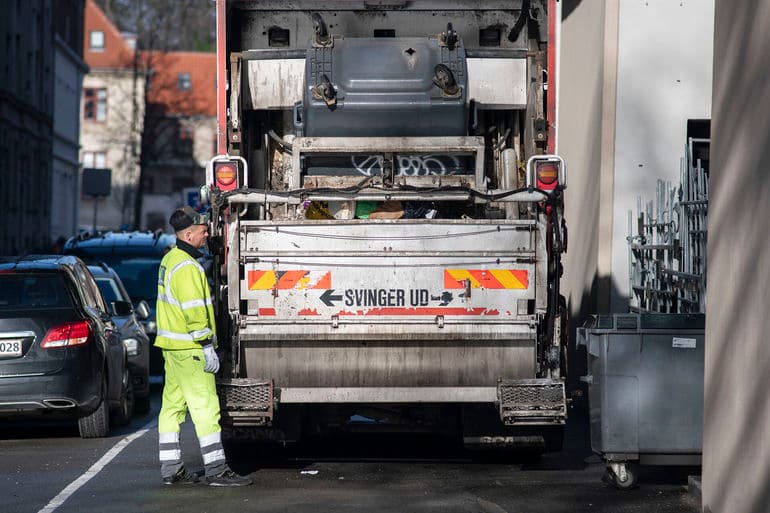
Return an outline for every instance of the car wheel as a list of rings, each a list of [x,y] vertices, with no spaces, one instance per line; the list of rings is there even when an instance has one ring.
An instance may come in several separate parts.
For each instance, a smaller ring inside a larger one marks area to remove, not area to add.
[[[142,415],[149,413],[151,406],[151,399],[149,395],[148,396],[135,398],[135,404],[134,409],[135,413]]]
[[[106,436],[109,430],[109,413],[107,401],[107,392],[106,381],[102,380],[102,391],[100,405],[90,414],[78,419],[78,426],[81,438],[100,438]]]
[[[112,420],[115,425],[122,426],[127,425],[130,421],[134,411],[134,401],[133,388],[131,382],[129,371],[126,369],[124,372],[121,389],[119,408],[114,412]]]

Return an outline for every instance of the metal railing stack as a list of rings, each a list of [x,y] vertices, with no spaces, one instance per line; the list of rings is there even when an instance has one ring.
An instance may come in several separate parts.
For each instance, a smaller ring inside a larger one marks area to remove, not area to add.
[[[680,161],[680,184],[674,188],[670,182],[657,180],[655,200],[646,202],[643,209],[641,195],[637,199],[637,210],[635,227],[632,210],[628,212],[629,278],[630,310],[638,312],[683,313],[705,313],[706,301],[706,260],[708,193],[708,155],[709,139],[689,138],[685,150],[685,155]]]

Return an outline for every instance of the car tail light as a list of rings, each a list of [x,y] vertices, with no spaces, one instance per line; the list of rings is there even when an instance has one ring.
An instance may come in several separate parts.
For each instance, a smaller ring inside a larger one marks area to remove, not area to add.
[[[68,347],[86,344],[91,337],[91,331],[87,321],[78,321],[76,322],[71,322],[56,326],[49,329],[40,346],[42,349]]]
[[[238,187],[237,181],[238,175],[238,165],[236,161],[228,161],[222,160],[214,163],[214,171],[216,186],[221,190],[225,191],[234,189]]]

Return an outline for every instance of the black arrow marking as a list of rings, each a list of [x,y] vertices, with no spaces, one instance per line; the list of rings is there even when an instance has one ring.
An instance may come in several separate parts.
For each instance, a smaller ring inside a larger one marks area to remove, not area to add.
[[[342,295],[333,295],[334,289],[327,289],[320,297],[321,301],[327,306],[334,306],[334,301],[340,301],[343,299]]]
[[[440,301],[440,306],[447,306],[453,299],[453,293],[445,291],[439,296],[435,296],[431,295],[431,301]]]

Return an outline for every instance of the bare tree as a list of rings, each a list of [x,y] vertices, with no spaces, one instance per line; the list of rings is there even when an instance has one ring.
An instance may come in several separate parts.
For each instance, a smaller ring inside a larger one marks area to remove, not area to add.
[[[137,47],[143,50],[184,51],[215,51],[215,13],[213,0],[96,0],[109,19],[119,27],[121,31],[131,32],[137,35]]]
[[[180,50],[203,51],[213,51],[215,47],[215,15],[214,3],[209,0],[127,0],[96,0],[107,16],[121,31],[133,34],[136,38],[136,50],[133,65],[134,75],[132,99],[134,116],[126,124],[134,134],[141,124],[141,143],[125,145],[124,158],[127,167],[130,162],[139,164],[139,177],[133,177],[136,188],[126,187],[115,191],[114,199],[124,213],[129,211],[133,214],[131,222],[137,230],[141,225],[142,193],[147,188],[148,168],[150,164],[157,161],[163,149],[157,142],[171,139],[169,131],[179,130],[178,124],[169,123],[167,108],[152,103],[150,96],[157,96],[160,88],[175,88],[176,84],[159,83],[155,78],[153,71],[166,64],[167,52]],[[181,104],[176,111],[181,112],[187,111]],[[144,84],[143,88],[138,87],[140,82]],[[195,101],[189,98],[184,101]]]

